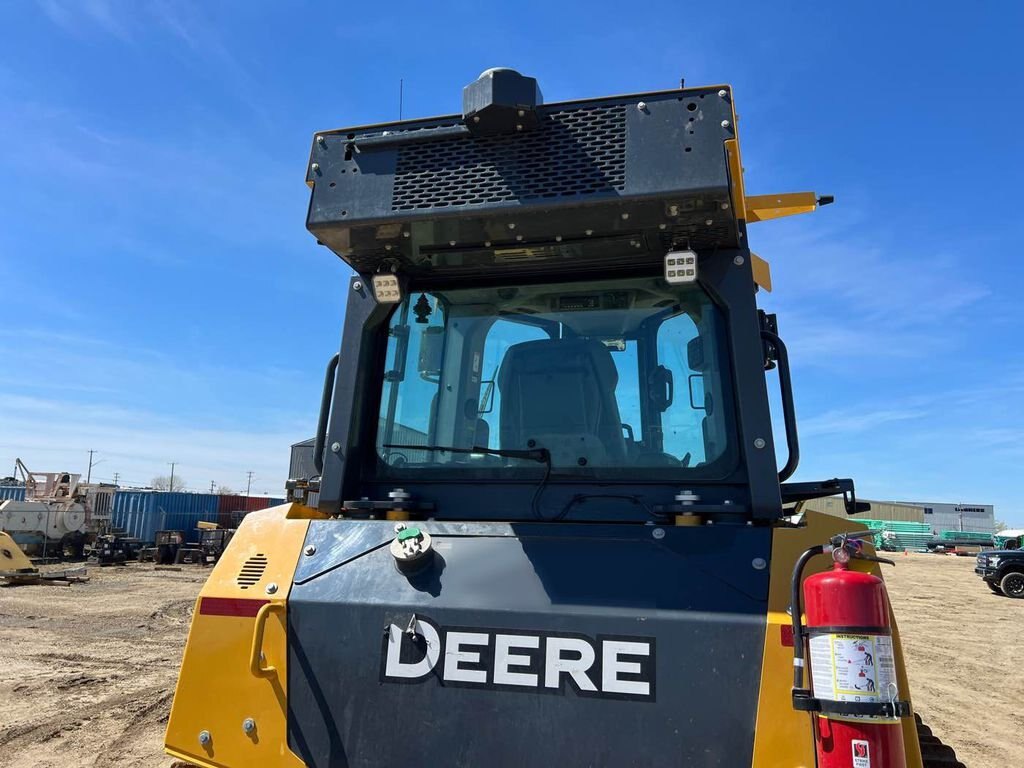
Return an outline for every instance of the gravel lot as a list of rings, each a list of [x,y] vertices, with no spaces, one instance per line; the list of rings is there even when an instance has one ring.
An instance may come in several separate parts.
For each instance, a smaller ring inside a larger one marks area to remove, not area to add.
[[[197,567],[184,566],[182,572],[154,571],[153,566],[135,564],[116,568],[90,568],[90,582],[66,587],[38,585],[0,589],[0,766],[7,768],[66,768],[74,766],[167,768],[175,763],[161,753],[162,738],[193,603],[206,574]],[[1017,651],[1024,626],[1024,602],[993,595],[973,573],[973,558],[912,555],[897,557],[898,567],[885,572],[903,636],[915,706],[937,737],[953,747],[968,768],[992,768],[1021,765],[1021,704],[1024,700],[1024,682]]]

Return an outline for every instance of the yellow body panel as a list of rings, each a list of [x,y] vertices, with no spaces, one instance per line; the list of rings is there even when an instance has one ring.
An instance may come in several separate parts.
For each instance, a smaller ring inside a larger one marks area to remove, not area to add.
[[[298,768],[305,764],[287,748],[286,721],[286,600],[313,509],[290,503],[247,515],[200,593],[195,610],[165,738],[165,750],[173,756],[200,766],[258,766],[262,768]],[[250,606],[266,603],[274,608],[263,611],[262,659],[252,653],[257,621],[256,616],[214,615],[201,612],[201,604],[207,598],[251,601]],[[267,566],[258,579],[244,589],[239,583],[240,570],[252,556],[264,556]],[[251,717],[256,727],[247,735],[242,724]],[[200,733],[206,730],[211,737],[206,745],[200,743]],[[260,673],[255,675],[251,660]]]
[[[793,648],[782,644],[781,627],[792,623],[789,614],[791,574],[795,563],[802,552],[813,545],[826,542],[838,532],[866,529],[862,524],[829,515],[810,512],[805,515],[806,527],[776,529],[773,536],[768,612],[755,733],[753,768],[813,768],[815,764],[814,745],[810,714],[795,711],[792,706]],[[923,768],[914,717],[902,718],[907,768]],[[898,630],[893,620],[892,625],[897,675],[901,699],[910,700],[910,693]],[[828,555],[812,559],[805,570],[806,576],[832,567]],[[851,567],[881,576],[878,564],[854,560]]]
[[[37,571],[28,558],[9,534],[0,530],[0,572]]]
[[[746,222],[750,223],[812,212],[817,209],[817,195],[813,192],[799,192],[770,195],[745,196]]]

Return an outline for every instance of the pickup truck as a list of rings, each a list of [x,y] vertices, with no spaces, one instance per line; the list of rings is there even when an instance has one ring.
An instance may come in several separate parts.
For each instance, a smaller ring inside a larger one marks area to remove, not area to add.
[[[1024,598],[1024,550],[1016,549],[982,551],[977,557],[975,571],[985,582],[994,593],[1001,594],[1014,598]]]

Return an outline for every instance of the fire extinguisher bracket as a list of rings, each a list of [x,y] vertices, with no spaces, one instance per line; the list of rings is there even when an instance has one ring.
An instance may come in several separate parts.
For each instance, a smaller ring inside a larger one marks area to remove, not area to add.
[[[845,716],[867,716],[891,718],[909,717],[912,713],[910,701],[872,702],[850,702],[815,699],[809,689],[794,689],[792,693],[794,710],[830,715]]]

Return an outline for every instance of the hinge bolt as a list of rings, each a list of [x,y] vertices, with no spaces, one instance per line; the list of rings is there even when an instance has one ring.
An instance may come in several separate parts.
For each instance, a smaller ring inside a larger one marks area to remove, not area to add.
[[[308,545],[304,550],[304,554],[307,556],[311,556],[315,554],[317,550],[315,545]]]
[[[254,732],[256,727],[256,721],[252,718],[246,718],[243,722],[242,727],[245,734],[250,734]]]
[[[201,745],[206,746],[210,744],[212,739],[211,733],[207,730],[202,730],[199,734],[198,740]]]

